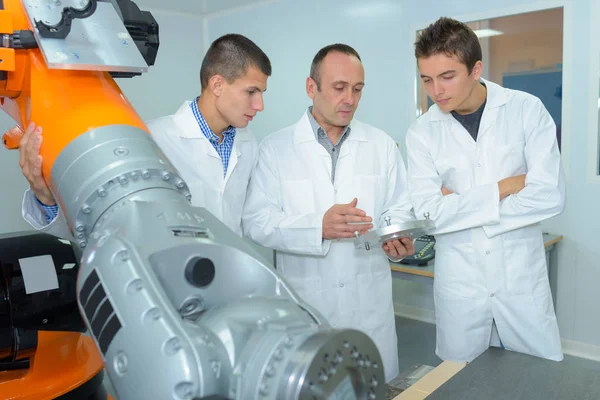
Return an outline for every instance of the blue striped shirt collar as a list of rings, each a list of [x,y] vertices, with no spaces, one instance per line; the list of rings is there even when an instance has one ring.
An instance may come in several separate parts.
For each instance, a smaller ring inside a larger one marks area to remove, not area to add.
[[[204,118],[198,106],[199,95],[190,105],[195,118],[199,125],[201,131],[208,140],[212,143],[218,143],[219,137],[213,132]],[[226,130],[222,132],[225,140],[228,138],[232,141],[235,136],[236,132],[236,128],[230,125]]]
[[[224,179],[227,175],[227,172],[231,155],[233,149],[236,130],[234,127],[230,126],[223,132],[223,139],[221,143],[219,143],[219,138],[210,128],[201,113],[198,106],[198,102],[199,96],[190,105],[193,113],[199,125],[200,129],[221,159],[223,166],[223,173]]]

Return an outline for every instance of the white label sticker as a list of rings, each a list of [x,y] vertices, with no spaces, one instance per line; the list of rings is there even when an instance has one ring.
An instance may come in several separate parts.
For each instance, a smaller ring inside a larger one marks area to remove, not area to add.
[[[21,269],[25,287],[26,294],[30,294],[49,290],[58,289],[58,281],[54,263],[50,255],[39,256],[19,259],[19,264]]]
[[[63,270],[75,268],[74,267],[77,265],[74,263],[65,263],[62,268]]]

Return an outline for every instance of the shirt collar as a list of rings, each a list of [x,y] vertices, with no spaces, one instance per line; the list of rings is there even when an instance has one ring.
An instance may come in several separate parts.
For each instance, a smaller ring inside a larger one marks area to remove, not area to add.
[[[309,106],[307,112],[308,118],[314,134],[317,141],[319,140],[319,133],[326,135],[325,131],[318,123],[312,114],[312,106]],[[342,134],[338,140],[338,144],[342,139],[347,133],[349,137],[351,129],[350,125],[349,125],[344,128]],[[337,143],[333,144],[336,145]]]
[[[208,140],[212,142],[218,142],[219,138],[210,128],[199,109],[198,104],[199,95],[190,104],[192,111],[201,131]],[[236,128],[230,125],[226,130],[222,132],[225,140],[232,140],[235,136],[236,132]]]

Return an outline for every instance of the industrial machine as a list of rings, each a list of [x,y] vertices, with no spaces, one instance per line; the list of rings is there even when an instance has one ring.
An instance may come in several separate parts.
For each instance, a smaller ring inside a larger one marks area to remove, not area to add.
[[[385,397],[384,370],[377,348],[366,335],[357,330],[333,330],[318,312],[306,305],[272,267],[246,242],[204,209],[191,207],[188,187],[152,140],[144,124],[112,78],[140,75],[154,62],[158,48],[158,25],[149,13],[141,11],[130,0],[3,0],[0,12],[0,105],[19,125],[3,136],[6,147],[18,148],[20,134],[31,121],[43,127],[42,171],[82,252],[78,263],[76,284],[62,288],[75,293],[77,307],[91,337],[81,335],[82,326],[77,323],[49,325],[35,308],[47,303],[32,299],[41,292],[27,293],[25,278],[20,278],[26,258],[44,256],[25,253],[2,261],[0,331],[7,335],[0,340],[0,394],[7,399],[99,398],[105,395],[101,390],[76,391],[84,386],[97,388],[103,365],[119,400],[148,399],[167,400],[234,399],[379,399]],[[21,325],[27,318],[18,317],[25,309],[14,304],[28,304],[34,323]]]

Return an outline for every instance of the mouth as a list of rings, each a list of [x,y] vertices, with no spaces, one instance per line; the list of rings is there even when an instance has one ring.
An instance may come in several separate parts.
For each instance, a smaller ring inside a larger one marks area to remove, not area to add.
[[[340,114],[346,116],[350,115],[353,112],[350,110],[341,110],[337,112]]]
[[[445,105],[449,103],[450,99],[451,98],[446,98],[448,99],[440,99],[436,100],[436,103],[439,105]]]
[[[246,113],[245,117],[248,121],[252,121],[254,117],[254,115],[247,115]]]

